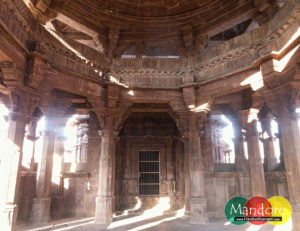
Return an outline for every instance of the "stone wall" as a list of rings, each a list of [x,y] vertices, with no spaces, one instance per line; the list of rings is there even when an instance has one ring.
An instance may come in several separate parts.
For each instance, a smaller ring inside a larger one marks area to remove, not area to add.
[[[238,196],[243,196],[247,198],[252,198],[250,178],[249,174],[238,173],[220,172],[217,173],[209,174],[206,175],[206,194],[208,213],[209,217],[224,218],[224,208],[228,200],[233,197]],[[271,197],[275,195],[284,197],[289,199],[287,188],[287,184],[286,179],[283,172],[274,172],[272,173],[266,173],[267,197]]]
[[[175,122],[169,117],[167,113],[155,113],[133,113],[125,123],[120,133],[121,137],[117,150],[117,166],[116,197],[116,205],[117,209],[126,209],[135,207],[139,195],[138,188],[139,171],[138,168],[138,157],[139,151],[150,150],[159,151],[160,169],[160,189],[159,196],[167,196],[171,198],[171,203],[175,205],[175,188],[178,189],[177,197],[181,199],[183,193],[181,187],[183,185],[182,180],[183,173],[182,148],[180,148],[180,142],[178,139],[178,133]],[[142,197],[143,206],[146,207],[153,206],[157,201],[157,197]]]

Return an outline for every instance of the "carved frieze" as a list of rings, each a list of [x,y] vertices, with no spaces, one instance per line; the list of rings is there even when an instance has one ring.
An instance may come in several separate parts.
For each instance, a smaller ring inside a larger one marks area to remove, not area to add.
[[[0,62],[0,66],[2,74],[4,84],[14,83],[18,83],[16,82],[22,83],[23,79],[23,77],[19,71],[14,63],[10,62]]]

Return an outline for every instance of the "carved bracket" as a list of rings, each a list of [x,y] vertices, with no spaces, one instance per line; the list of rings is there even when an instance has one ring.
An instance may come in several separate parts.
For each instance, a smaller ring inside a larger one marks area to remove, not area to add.
[[[36,56],[32,56],[29,60],[28,65],[28,72],[27,77],[25,82],[26,84],[27,85],[34,88],[38,88],[38,87],[43,79],[46,66],[46,64],[40,57]]]
[[[183,90],[183,96],[187,109],[189,109],[190,110],[195,108],[196,98],[195,92],[195,88],[193,87],[189,87],[181,89]]]
[[[26,91],[21,88],[10,88],[10,93],[9,98],[10,96],[10,101],[8,106],[11,110],[11,112],[16,113],[28,118],[30,120],[36,108],[40,106],[41,102],[41,100],[39,96],[33,94]]]
[[[267,105],[270,109],[273,115],[277,117],[283,116],[292,115],[295,113],[296,107],[299,107],[300,103],[300,91],[297,89],[284,89],[287,91],[283,91],[281,88],[279,92],[275,90],[264,95]]]

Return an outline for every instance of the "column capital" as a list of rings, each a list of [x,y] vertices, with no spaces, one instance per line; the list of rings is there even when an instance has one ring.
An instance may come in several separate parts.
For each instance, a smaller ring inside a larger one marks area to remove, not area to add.
[[[26,85],[34,88],[38,88],[40,84],[44,77],[44,75],[46,68],[46,62],[38,55],[35,54],[37,53],[33,53],[29,55],[28,66],[27,75],[25,81]]]
[[[119,132],[117,131],[105,129],[101,130],[98,130],[98,133],[100,137],[107,137],[111,136],[115,138],[116,139],[118,138]]]
[[[71,106],[71,102],[69,101],[58,101],[54,102],[46,102],[48,103],[43,102],[41,108],[45,116],[51,118],[63,118],[70,106]]]
[[[67,137],[63,136],[56,136],[56,139],[60,141],[61,142],[65,142],[67,139]]]
[[[26,136],[26,138],[32,141],[35,141],[39,138],[36,135],[36,130],[37,126],[38,118],[34,117],[33,116],[30,122],[29,122],[27,131]]]
[[[182,89],[183,95],[183,97],[187,110],[191,110],[195,108],[196,106],[195,107],[196,101],[196,95],[195,88],[193,87],[185,87]]]
[[[9,96],[10,102],[9,100],[9,105],[7,105],[10,110],[10,116],[12,120],[25,118],[26,122],[27,123],[33,119],[33,115],[36,108],[40,106],[41,101],[39,96],[22,88],[22,87],[13,87],[9,88],[10,92]]]
[[[114,108],[98,107],[94,107],[92,110],[96,115],[101,128],[101,130],[118,131],[121,129],[123,123],[129,116],[131,112],[130,112],[129,108],[132,104],[129,104],[122,107]]]
[[[268,107],[269,107],[272,113],[275,117],[278,117],[283,118],[288,117],[292,119],[297,119],[296,108],[300,106],[300,89],[295,88],[291,85],[284,85],[284,86],[273,89],[264,93],[264,97]]]
[[[257,126],[258,114],[258,109],[252,108],[249,109],[241,111],[242,125],[242,126],[246,131],[245,136],[248,137],[254,136],[258,136]]]
[[[204,131],[200,131],[198,132],[184,132],[183,134],[182,141],[185,143],[189,141],[189,139],[198,138],[200,138],[204,133]]]
[[[263,143],[267,142],[271,142],[272,140],[272,142],[276,140],[276,137],[270,137],[266,138],[259,138],[259,140]]]
[[[180,112],[173,112],[172,117],[175,121],[179,129],[184,137],[191,136],[187,134],[197,133],[198,135],[196,136],[201,136],[204,134],[202,130],[204,126],[206,120],[207,112],[182,111]]]

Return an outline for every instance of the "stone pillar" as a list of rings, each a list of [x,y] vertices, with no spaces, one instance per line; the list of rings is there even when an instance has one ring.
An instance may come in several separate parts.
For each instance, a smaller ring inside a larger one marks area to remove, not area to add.
[[[281,129],[280,125],[279,120],[280,119],[276,118],[278,129],[278,134],[276,134],[276,138],[279,139],[280,156],[279,159],[280,163],[279,164],[280,167],[279,168],[283,170],[285,169],[285,167],[283,155],[283,147],[281,133]]]
[[[184,204],[184,191],[185,187],[184,170],[184,154],[183,156],[184,150],[183,143],[178,139],[175,144],[175,157],[176,161],[175,168],[175,188],[176,194],[175,192],[176,198],[176,208],[182,208]]]
[[[9,115],[8,142],[8,147],[2,150],[2,151],[6,152],[2,164],[4,166],[1,173],[2,179],[4,179],[2,187],[3,187],[3,197],[0,198],[4,201],[3,213],[1,217],[1,229],[6,230],[15,230],[16,223],[18,212],[18,201],[20,189],[20,179],[22,158],[22,154],[23,144],[25,133],[26,118],[23,114],[12,112]]]
[[[28,133],[26,137],[28,139],[32,142],[32,154],[30,162],[30,172],[34,172],[35,158],[34,159],[35,153],[35,143],[38,138],[36,136],[36,131],[38,119],[37,118],[33,118],[28,127]]]
[[[30,218],[31,212],[32,200],[34,197],[34,189],[29,185],[35,184],[35,180],[36,176],[34,171],[35,163],[35,145],[36,141],[38,138],[36,135],[36,130],[38,118],[34,117],[32,117],[30,123],[28,124],[27,131],[25,135],[24,143],[27,139],[27,143],[28,141],[30,145],[29,148],[27,145],[28,150],[24,149],[23,158],[24,158],[26,154],[27,154],[30,159],[29,160],[29,167],[28,171],[25,176],[22,176],[21,182],[22,187],[20,191],[19,206],[20,209],[18,215],[18,220],[26,221]],[[25,186],[24,189],[22,186]],[[24,159],[22,162],[24,163]],[[28,151],[28,153],[25,152]]]
[[[213,143],[212,134],[212,122],[211,118],[207,118],[204,127],[204,134],[201,138],[201,151],[203,159],[204,166],[205,170],[213,174],[214,170],[215,153],[214,150],[215,148]]]
[[[112,221],[114,198],[114,182],[113,178],[115,174],[114,175],[115,160],[116,138],[116,133],[112,130],[105,129],[100,132],[101,138],[101,149],[99,165],[98,187],[98,191],[96,200],[96,204],[95,223],[105,226],[109,225]]]
[[[287,112],[279,114],[278,120],[280,127],[281,131],[281,135],[283,150],[283,155],[286,172],[288,187],[289,195],[289,199],[292,205],[293,230],[300,230],[300,189],[299,185],[300,173],[300,136],[298,124],[299,119],[297,114],[291,114]]]
[[[251,181],[252,191],[252,195],[254,196],[258,196],[265,197],[266,195],[266,186],[265,181],[264,170],[260,151],[259,144],[259,137],[257,129],[257,110],[253,109],[250,109],[250,112],[246,111],[243,113],[247,113],[247,117],[246,134],[248,153],[249,169]]]
[[[262,133],[263,131],[262,137],[260,140],[262,141],[264,149],[264,169],[267,171],[273,171],[277,168],[278,164],[277,158],[276,158],[275,154],[274,143],[275,137],[273,137],[272,132],[271,125],[272,117],[261,118],[260,120],[262,128]]]
[[[59,136],[57,137],[56,138],[54,152],[60,156],[61,160],[60,166],[59,179],[60,177],[59,183],[59,187],[58,192],[61,196],[63,193],[63,181],[64,163],[64,144],[66,140],[66,137],[62,136]]]
[[[184,183],[185,201],[185,213],[186,215],[190,215],[190,180],[189,157],[189,149],[187,141],[188,141],[187,139],[183,139],[184,147],[184,160],[183,158],[184,164]]]
[[[248,162],[245,156],[244,145],[244,138],[242,132],[242,128],[241,121],[238,119],[232,119],[234,134],[234,140],[233,138],[235,153],[235,161],[236,171],[241,172],[247,172],[248,170]]]
[[[96,114],[91,112],[89,116],[89,132],[88,136],[87,167],[87,172],[89,172],[88,178],[87,181],[87,185],[84,196],[86,213],[90,216],[94,216],[95,214],[95,202],[97,194],[97,181],[99,173],[98,169],[99,167],[99,162],[101,147],[101,138],[98,133],[99,127],[96,115],[94,115]]]
[[[52,174],[52,179],[59,184],[56,186],[55,184],[55,191],[54,191],[57,201],[54,208],[54,213],[55,217],[61,217],[62,215],[63,202],[64,182],[63,174],[64,170],[64,144],[66,140],[66,137],[62,136],[64,134],[60,134],[60,136],[56,136],[54,149],[54,153],[58,155],[60,158],[60,165],[55,173]]]
[[[56,113],[53,114],[52,111],[50,114],[46,113],[45,120],[45,131],[43,131],[43,148],[40,161],[38,165],[36,187],[36,196],[33,200],[31,219],[32,222],[37,223],[47,223],[50,219],[50,212],[51,196],[50,198],[51,190],[51,185],[53,162],[53,156],[55,144],[56,136],[56,131],[60,122],[58,117],[53,116],[58,114]]]
[[[87,158],[88,140],[88,129],[89,131],[88,124],[88,116],[84,115],[82,115],[78,117],[78,131],[79,139],[78,146],[80,147],[78,152],[77,155],[77,163],[83,164],[83,162],[86,166]],[[82,170],[81,168],[80,170]]]
[[[195,114],[191,114],[188,118],[188,124],[189,131],[185,132],[184,135],[185,141],[184,145],[185,157],[188,158],[189,176],[189,221],[192,223],[203,224],[208,222],[207,212],[207,208],[205,190],[205,179],[204,174],[203,163],[201,153],[201,144],[198,127],[200,122]]]

